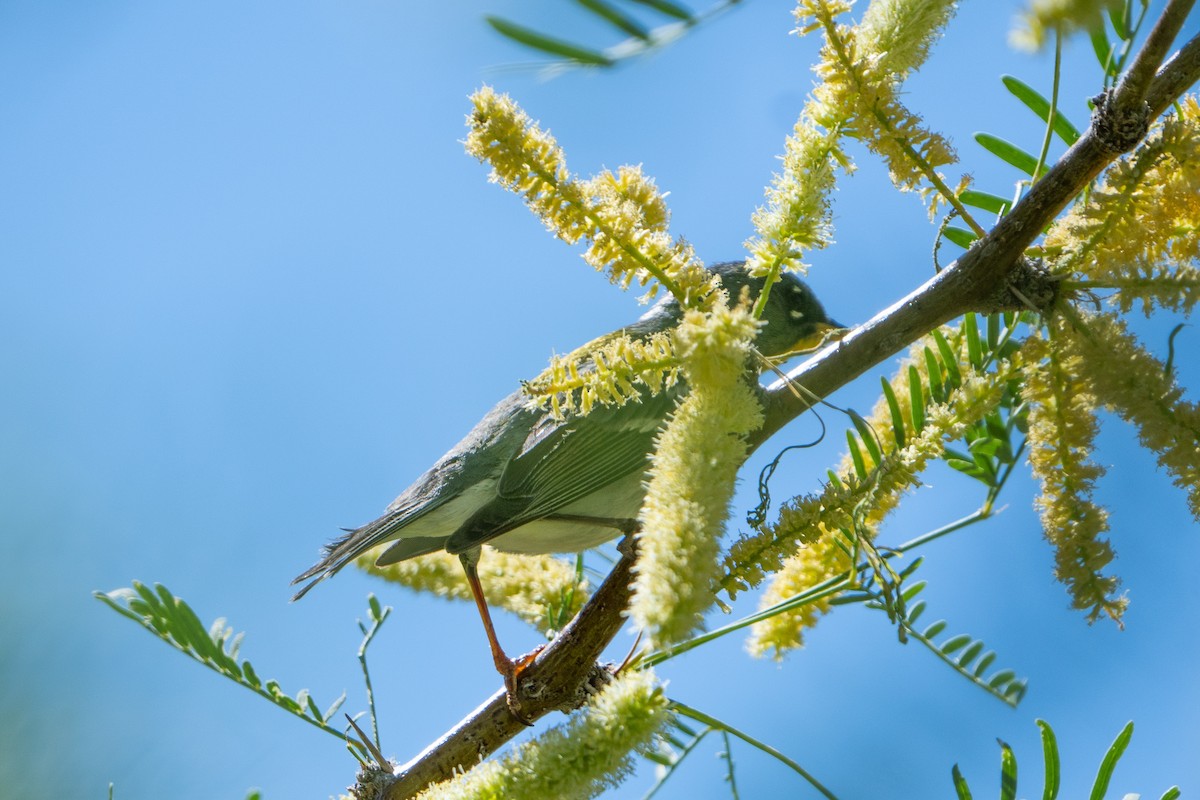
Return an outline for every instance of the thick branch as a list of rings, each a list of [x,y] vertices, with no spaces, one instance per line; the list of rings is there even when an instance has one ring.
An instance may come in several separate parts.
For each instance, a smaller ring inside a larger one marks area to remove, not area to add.
[[[792,371],[788,377],[818,397],[826,396],[936,327],[972,310],[993,311],[1023,273],[1022,253],[1079,192],[1119,155],[1095,132],[1096,122],[993,230],[979,240],[963,257],[915,291]],[[523,714],[532,721],[553,710],[577,706],[587,685],[597,683],[597,657],[622,627],[634,557],[626,553],[591,599],[557,639],[545,648],[523,676],[519,699]],[[385,779],[382,796],[390,800],[406,799],[430,784],[450,777],[456,769],[469,769],[525,728],[508,709],[501,690],[418,756]],[[1156,117],[1200,77],[1200,42],[1194,38],[1161,70],[1144,93],[1139,89],[1110,96],[1103,112],[1127,112],[1132,105],[1140,105]],[[767,388],[764,427],[752,436],[751,445],[755,448],[814,403],[811,399],[796,398],[782,381]],[[1176,11],[1191,4],[1173,0],[1168,9]],[[1162,57],[1149,54],[1154,64]]]

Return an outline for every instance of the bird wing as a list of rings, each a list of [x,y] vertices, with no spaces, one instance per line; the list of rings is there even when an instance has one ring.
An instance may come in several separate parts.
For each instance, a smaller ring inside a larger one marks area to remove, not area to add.
[[[518,392],[507,397],[498,404],[453,448],[393,501],[383,515],[361,527],[350,530],[324,547],[322,559],[295,579],[292,584],[309,581],[293,599],[298,599],[319,581],[335,573],[363,553],[381,544],[401,537],[424,540],[437,538],[443,541],[476,512],[495,498],[497,482],[507,463],[522,449],[539,417],[538,412],[528,408],[526,399]],[[432,551],[432,541],[421,541],[389,553],[393,560]]]
[[[528,497],[530,502],[524,515],[531,519],[553,513],[634,472],[644,471],[653,448],[653,441],[677,399],[677,392],[661,392],[621,406],[597,408],[586,417],[578,418],[556,428],[532,441],[509,463],[501,476],[498,491],[500,497]]]
[[[655,438],[678,397],[678,390],[643,395],[641,402],[630,402],[622,406],[597,408],[587,416],[534,428],[522,450],[509,461],[500,477],[495,498],[455,532],[447,543],[449,552],[462,552],[535,520],[547,517],[623,478],[645,471]]]

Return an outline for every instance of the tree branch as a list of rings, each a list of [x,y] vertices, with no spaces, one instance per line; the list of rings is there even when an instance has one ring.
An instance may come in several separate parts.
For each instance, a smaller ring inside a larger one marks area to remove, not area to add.
[[[1146,101],[1150,108],[1151,114],[1156,117],[1164,112],[1169,105],[1177,100],[1195,82],[1200,71],[1200,35],[1190,40],[1170,59],[1162,67],[1146,95]]]
[[[1099,106],[1089,129],[994,229],[979,240],[963,257],[905,297],[789,373],[789,380],[802,385],[812,397],[797,398],[782,380],[766,388],[764,426],[751,437],[752,450],[816,402],[812,398],[825,397],[936,327],[968,312],[1020,307],[1010,287],[1020,283],[1022,295],[1028,296],[1028,282],[1040,279],[1022,258],[1023,252],[1076,195],[1120,154],[1097,132],[1102,115],[1140,105],[1155,117],[1200,78],[1200,37],[1187,43],[1144,89],[1131,80]],[[580,705],[590,689],[604,683],[607,672],[595,662],[623,625],[635,555],[628,547],[597,592],[563,631],[523,674],[517,691],[522,713],[531,722],[556,709],[569,710]],[[502,689],[412,760],[391,774],[376,775],[379,796],[392,800],[404,800],[429,785],[477,764],[525,728],[511,712]],[[1179,22],[1159,21],[1151,35],[1155,53],[1144,47],[1134,63],[1157,62],[1175,35],[1191,1],[1172,0],[1166,12]]]
[[[1170,0],[1134,60],[1117,85],[1114,94],[1114,99],[1119,106],[1132,109],[1141,105],[1146,98],[1149,88],[1156,73],[1194,4],[1194,0]]]
[[[608,681],[611,672],[595,663],[625,622],[623,614],[631,595],[631,572],[636,559],[636,545],[633,536],[627,536],[620,546],[622,555],[605,580],[576,616],[520,675],[517,698],[522,716],[531,722],[555,710],[570,711],[582,705],[590,693]],[[502,688],[448,732],[405,765],[398,767],[380,796],[388,800],[405,800],[431,784],[448,779],[457,771],[471,768],[526,728],[508,707],[506,691]]]
[[[751,436],[751,448],[756,448],[814,403],[931,330],[969,311],[990,311],[999,306],[1019,266],[1022,253],[1057,216],[1118,154],[1098,131],[1106,114],[1124,112],[1115,99],[1099,104],[1087,131],[988,234],[978,240],[966,254],[907,296],[788,373],[788,381],[781,380],[768,387],[764,426]],[[1147,90],[1146,101],[1152,113],[1158,114],[1200,78],[1200,37],[1193,38],[1160,72]],[[795,383],[807,390],[804,397],[797,397],[787,383]]]

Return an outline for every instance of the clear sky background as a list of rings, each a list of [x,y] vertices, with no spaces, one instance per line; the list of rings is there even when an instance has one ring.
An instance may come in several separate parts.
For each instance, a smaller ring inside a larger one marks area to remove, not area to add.
[[[670,193],[674,227],[709,261],[735,259],[809,86],[818,40],[791,37],[790,3],[755,0],[655,56],[604,74],[577,72],[544,82],[533,70],[503,68],[531,57],[488,30],[481,15],[491,12],[605,43],[612,39],[567,3],[502,1],[412,4],[396,0],[178,3],[8,0],[0,12],[0,565],[0,798],[103,797],[113,781],[117,798],[235,799],[260,786],[268,799],[332,796],[353,779],[355,765],[339,743],[184,658],[92,599],[90,592],[157,580],[188,601],[206,622],[221,615],[247,634],[242,654],[291,693],[308,686],[323,705],[347,689],[349,712],[366,707],[355,652],[370,590],[397,609],[371,651],[385,753],[405,761],[498,687],[473,607],[416,596],[349,570],[292,606],[288,583],[340,527],[364,523],[458,439],[496,401],[558,353],[634,318],[641,309],[547,233],[517,199],[486,182],[486,169],[461,151],[468,94],[486,81],[509,93],[557,136],[579,173],[638,162]],[[1082,796],[1106,747],[1128,719],[1138,727],[1109,794],[1200,791],[1200,691],[1196,683],[1199,534],[1182,497],[1116,419],[1101,434],[1102,497],[1111,505],[1116,564],[1132,601],[1123,632],[1070,610],[1031,506],[1032,484],[1021,470],[998,518],[926,548],[927,616],[981,638],[1031,683],[1017,712],[968,685],[917,645],[901,646],[882,613],[840,608],[782,663],[750,660],[736,636],[661,667],[670,694],[780,747],[844,798],[951,798],[950,765],[959,763],[980,797],[998,791],[999,736],[1017,749],[1023,796],[1041,796],[1036,717],[1052,722],[1063,752],[1065,798]],[[1005,42],[1017,3],[967,1],[927,67],[908,84],[907,102],[954,142],[979,188],[1007,195],[1018,175],[972,143],[980,129],[1038,148],[1041,127],[999,84],[1006,71],[1049,93],[1049,58],[1012,52]],[[860,170],[836,196],[837,247],[814,256],[810,281],[838,320],[860,323],[930,276],[934,231],[916,197],[895,195],[876,160],[854,147]],[[983,494],[968,478],[937,469],[881,536],[894,545],[975,509]],[[792,772],[744,746],[733,746],[741,797],[815,796]],[[716,738],[701,746],[659,797],[726,797]],[[774,490],[809,491],[840,452],[842,420],[827,412],[832,434],[824,446],[789,457]],[[1081,128],[1101,75],[1085,40],[1070,45],[1062,106]],[[1197,386],[1199,335],[1190,327],[1177,338],[1182,381]],[[818,425],[801,418],[760,453],[747,475],[783,445],[812,439]],[[833,399],[867,412],[883,366]],[[537,643],[532,630],[503,616],[499,635],[515,651]],[[1138,324],[1153,351],[1164,354],[1172,319]],[[654,777],[646,763],[613,797],[639,797]],[[733,527],[753,501],[742,492]]]

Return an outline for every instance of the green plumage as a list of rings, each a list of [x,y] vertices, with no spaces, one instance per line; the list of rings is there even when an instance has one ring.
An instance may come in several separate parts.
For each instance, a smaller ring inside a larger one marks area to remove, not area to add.
[[[379,518],[329,543],[322,559],[293,582],[308,581],[296,598],[365,552],[387,542],[395,542],[377,561],[381,566],[442,549],[458,554],[470,554],[485,542],[507,551],[539,553],[579,551],[611,539],[632,526],[644,496],[643,480],[656,435],[686,388],[681,383],[655,395],[643,390],[642,401],[594,408],[590,414],[558,420],[547,410],[531,408],[522,392],[514,393],[495,406],[466,437],[398,497]],[[766,356],[785,354],[838,325],[830,320],[809,288],[794,276],[786,275],[772,287],[755,347]],[[655,305],[646,315],[620,332],[639,339],[672,328],[682,316],[678,304],[670,298]],[[747,286],[753,299],[761,289],[763,281],[749,277],[740,262],[711,266],[733,299]]]

